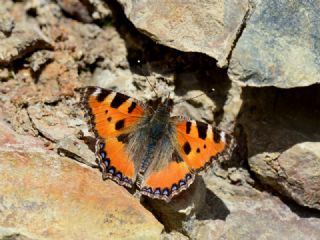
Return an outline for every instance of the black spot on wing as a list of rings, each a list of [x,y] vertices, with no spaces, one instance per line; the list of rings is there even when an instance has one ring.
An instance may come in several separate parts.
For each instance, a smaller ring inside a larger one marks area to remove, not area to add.
[[[215,143],[219,143],[221,139],[220,132],[221,134],[221,131],[215,128],[213,130],[213,138]]]
[[[107,96],[112,92],[101,89],[101,91],[97,96],[96,98],[98,102],[103,102]]]
[[[190,142],[185,142],[185,145],[184,143],[183,148],[184,152],[188,155],[191,151],[191,147],[189,143]]]
[[[187,122],[186,125],[186,133],[189,134],[191,130],[191,128],[192,122]]]
[[[182,162],[183,160],[177,151],[174,151],[172,157],[173,161],[177,162],[178,163]]]
[[[137,104],[134,102],[133,101],[128,109],[128,113],[130,113],[135,109]]]
[[[112,117],[109,117],[107,119],[110,123],[112,119]]]
[[[122,134],[118,136],[117,139],[118,141],[124,143],[128,143],[129,138],[129,134]]]
[[[207,133],[208,125],[204,123],[196,121],[198,122],[196,122],[198,133],[199,138],[204,139],[206,139],[207,135]]]
[[[115,129],[118,130],[122,129],[124,126],[124,121],[125,123],[124,119],[117,121],[115,125]]]
[[[129,98],[130,97],[123,94],[117,93],[116,94],[112,101],[111,102],[111,107],[113,108],[117,108],[123,104],[125,101],[126,103],[127,98],[128,100]]]
[[[200,149],[198,147],[196,151],[198,153],[200,153]]]

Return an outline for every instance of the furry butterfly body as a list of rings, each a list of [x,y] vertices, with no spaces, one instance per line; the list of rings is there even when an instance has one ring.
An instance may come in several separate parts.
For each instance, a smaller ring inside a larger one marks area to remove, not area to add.
[[[224,153],[228,146],[228,138],[225,133],[207,124],[192,120],[188,120],[182,117],[170,117],[173,106],[173,100],[168,98],[157,106],[156,111],[135,99],[123,94],[110,90],[94,87],[81,88],[82,104],[89,118],[89,124],[97,139],[96,146],[96,153],[102,173],[104,179],[111,179],[119,184],[130,188],[135,184],[142,194],[154,198],[169,201],[176,195],[190,186],[194,180],[196,173],[208,167],[216,159]]]

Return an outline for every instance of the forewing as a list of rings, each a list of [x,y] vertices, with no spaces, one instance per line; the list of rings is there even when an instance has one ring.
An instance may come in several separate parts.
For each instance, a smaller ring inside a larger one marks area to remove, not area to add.
[[[194,171],[198,172],[210,166],[213,161],[217,159],[225,153],[229,146],[229,137],[224,132],[212,127],[213,126],[198,121],[194,121],[180,120],[176,118],[175,120],[176,130],[177,134],[176,134],[178,146],[178,150],[182,158],[190,168]]]
[[[126,95],[102,88],[94,87],[80,88],[82,99],[81,101],[89,121],[89,124],[97,139],[96,146],[96,154],[99,160],[99,164],[102,170],[104,178],[111,178],[121,185],[125,185],[131,187],[137,174],[135,169],[137,169],[134,159],[130,158],[126,146],[130,134],[138,125],[144,114],[144,109],[138,101]]]

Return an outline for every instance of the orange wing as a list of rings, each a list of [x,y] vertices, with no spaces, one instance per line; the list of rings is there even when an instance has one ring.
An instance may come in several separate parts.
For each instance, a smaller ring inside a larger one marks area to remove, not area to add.
[[[145,179],[143,185],[141,189],[141,193],[150,197],[159,199],[164,200],[168,202],[176,195],[190,186],[194,180],[195,174],[191,173],[189,168],[187,164],[183,161],[179,161],[173,160],[168,164],[161,169],[160,170],[151,172],[149,176]]]
[[[195,173],[202,170],[210,165],[212,161],[218,158],[228,148],[228,138],[225,133],[213,128],[209,125],[201,122],[193,121],[180,120],[180,118],[174,118],[171,120],[174,131],[172,131],[171,143],[176,149],[169,161],[163,161],[163,159],[159,159],[162,163],[162,167],[157,169],[151,169],[149,173],[144,180],[141,190],[142,194],[146,195],[150,197],[164,200],[168,202],[173,197],[189,187],[192,183],[194,181]]]
[[[190,168],[194,171],[200,171],[206,168],[216,159],[224,153],[228,146],[228,136],[223,132],[207,124],[201,122],[195,121],[185,121],[178,121],[176,124],[177,140],[180,154],[182,158]]]
[[[91,129],[95,134],[97,138],[96,147],[96,153],[98,157],[100,166],[103,174],[103,178],[111,178],[119,184],[131,187],[135,181],[136,173],[135,171],[136,167],[133,159],[130,159],[126,151],[125,146],[129,134],[140,121],[144,114],[144,108],[140,105],[138,101],[126,95],[109,90],[96,87],[88,87],[80,89],[82,97],[82,103],[89,119],[89,122]]]

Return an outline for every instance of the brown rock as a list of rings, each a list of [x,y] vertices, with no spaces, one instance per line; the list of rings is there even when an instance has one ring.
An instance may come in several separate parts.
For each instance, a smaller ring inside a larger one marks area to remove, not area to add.
[[[315,208],[320,210],[320,142],[305,142],[303,143],[297,144],[281,154],[277,160],[277,162],[280,168],[281,178],[276,181],[276,188],[280,188],[282,192],[289,196],[301,205],[310,207],[311,208]]]
[[[92,22],[93,19],[92,18],[88,8],[83,2],[85,2],[86,1],[70,0],[57,0],[57,2],[62,9],[69,14],[79,20],[87,23]]]
[[[0,65],[6,65],[17,59],[21,58],[27,54],[40,49],[50,49],[52,46],[49,39],[45,36],[37,26],[33,24],[17,23],[11,34],[8,38],[0,39]]]
[[[319,142],[312,143],[310,142],[303,142],[295,145],[282,152],[281,147],[287,140],[294,141],[302,138],[307,139],[307,136],[305,136],[292,130],[283,128],[280,130],[270,138],[270,135],[264,137],[260,136],[252,140],[257,144],[262,141],[261,139],[265,137],[270,139],[263,144],[266,144],[271,141],[278,145],[276,147],[271,144],[262,152],[254,154],[249,158],[249,164],[251,169],[258,177],[261,182],[270,186],[277,190],[281,193],[291,198],[301,205],[319,209],[320,189],[320,171]],[[265,126],[265,130],[269,129],[274,132],[276,128],[268,126]],[[250,146],[249,151],[254,151],[259,148],[251,147]],[[278,150],[272,149],[271,146],[279,148]],[[277,140],[279,139],[284,139],[281,141]]]
[[[158,43],[186,52],[201,52],[214,58],[218,61],[217,65],[221,67],[226,67],[228,63],[227,59],[229,55],[237,35],[243,24],[245,18],[249,10],[249,5],[248,1],[233,0],[223,1],[218,0],[210,1],[170,1],[166,0],[156,1],[151,0],[147,1],[130,1],[120,0],[124,8],[126,16],[130,19],[137,29],[153,39]]]
[[[199,215],[193,226],[190,230],[189,235],[192,239],[286,239],[308,239],[317,240],[320,233],[320,225],[319,214],[311,214],[307,211],[299,210],[295,213],[278,198],[271,195],[265,192],[261,192],[248,185],[235,186],[218,177],[212,176],[205,179],[207,186],[212,192],[208,192],[207,195],[213,195],[209,201],[211,208],[207,209],[202,215]],[[302,219],[299,215],[309,216]]]
[[[158,239],[162,230],[161,224],[122,188],[111,181],[103,182],[98,172],[81,166],[66,158],[59,157],[51,153],[5,152],[0,152],[1,163],[0,172],[1,177],[0,191],[1,201],[0,206],[1,210],[0,223],[3,227],[18,229],[27,235],[37,238],[56,239],[121,239],[125,238],[140,239]]]
[[[68,115],[68,110],[72,110],[70,109],[64,108],[62,104],[58,107],[53,107],[40,104],[38,104],[28,107],[28,113],[31,120],[33,124],[34,128],[38,130],[40,134],[51,141],[56,142],[68,136],[76,134],[77,130],[72,124],[71,119]]]
[[[125,189],[110,181],[103,182],[98,171],[82,166],[67,158],[61,157],[37,144],[32,148],[32,137],[27,139],[17,135],[4,124],[0,123],[0,200],[0,208],[1,212],[0,219],[0,236],[19,236],[23,239],[143,239],[159,239],[163,226],[131,196]]]
[[[89,149],[88,145],[74,136],[68,136],[58,141],[58,144],[57,149],[59,153],[69,157],[87,165],[87,166],[94,167],[98,167],[95,154],[91,149]]]

